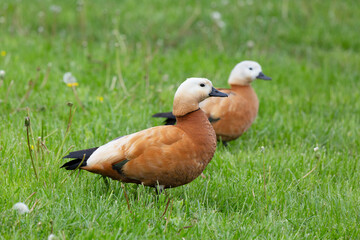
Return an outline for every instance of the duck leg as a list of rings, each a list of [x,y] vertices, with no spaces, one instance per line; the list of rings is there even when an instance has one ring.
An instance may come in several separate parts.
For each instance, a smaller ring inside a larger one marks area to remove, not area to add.
[[[157,195],[159,195],[164,191],[165,193],[164,185],[156,185],[155,187],[155,191]]]

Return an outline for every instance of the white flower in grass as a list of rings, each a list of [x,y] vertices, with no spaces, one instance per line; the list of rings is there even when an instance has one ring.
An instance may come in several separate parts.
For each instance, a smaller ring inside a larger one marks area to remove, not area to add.
[[[64,84],[65,82],[69,87],[78,86],[79,84],[77,83],[77,79],[70,73],[72,72],[66,72],[63,77]]]
[[[48,236],[48,240],[54,240],[59,239],[55,236],[57,235],[51,234]]]
[[[255,45],[254,41],[250,40],[249,41],[248,40],[246,44],[248,48],[253,48]]]
[[[4,70],[0,70],[0,79],[3,79],[5,76],[6,72]]]
[[[214,12],[212,12],[211,16],[213,20],[218,21],[216,20],[221,20],[222,16],[220,15],[222,14],[216,11]]]
[[[314,152],[318,151],[319,149],[320,148],[316,146],[314,149]]]
[[[13,207],[13,209],[18,211],[18,213],[22,215],[23,214],[28,213],[30,211],[27,205],[21,202],[16,203]]]
[[[261,146],[260,149],[261,152],[264,152],[265,151],[265,147],[263,146]]]
[[[62,9],[60,6],[56,5],[51,5],[49,9],[51,9],[49,10],[55,13],[59,13],[63,10]]]

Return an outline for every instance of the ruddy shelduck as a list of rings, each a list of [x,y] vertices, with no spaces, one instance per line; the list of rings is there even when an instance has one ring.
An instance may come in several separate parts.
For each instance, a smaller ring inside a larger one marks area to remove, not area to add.
[[[217,139],[222,141],[226,145],[227,142],[238,138],[252,125],[258,113],[259,103],[257,96],[254,90],[251,86],[251,83],[256,79],[271,80],[271,78],[263,74],[261,66],[257,62],[251,61],[242,61],[234,67],[229,77],[228,82],[231,87],[230,89],[217,89],[228,94],[229,98],[210,98],[203,101],[199,104],[201,109],[205,112],[216,133]],[[168,125],[172,125],[176,123],[176,119],[172,112],[165,113],[159,113],[152,116],[155,117],[166,117],[165,124]]]
[[[216,135],[213,128],[204,112],[199,107],[199,103],[209,97],[227,97],[227,94],[221,92],[212,87],[212,83],[208,79],[202,78],[189,78],[180,85],[175,94],[173,105],[173,112],[178,123],[174,126],[160,126],[154,127],[135,133],[118,138],[98,148],[87,149],[69,153],[65,158],[76,158],[61,166],[68,170],[74,170],[79,168],[124,182],[131,183],[142,184],[146,186],[154,187],[159,190],[176,187],[189,183],[198,177],[203,171],[213,157],[216,147]]]

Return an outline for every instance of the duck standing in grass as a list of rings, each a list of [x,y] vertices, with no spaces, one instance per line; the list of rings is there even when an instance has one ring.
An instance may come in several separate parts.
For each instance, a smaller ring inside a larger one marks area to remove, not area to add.
[[[155,187],[161,192],[165,188],[177,187],[191,182],[199,176],[213,157],[216,147],[216,135],[206,115],[199,107],[199,103],[209,97],[227,97],[227,94],[221,92],[212,87],[212,83],[208,80],[203,78],[189,78],[181,84],[175,94],[173,106],[173,112],[177,121],[177,126],[160,126],[151,128],[135,133],[118,138],[98,148],[87,149],[69,153],[65,158],[76,158],[69,162],[65,163],[62,167],[68,170],[82,169],[128,183],[142,184],[146,186]]]
[[[258,113],[259,103],[257,96],[254,90],[251,86],[251,83],[256,79],[271,80],[271,78],[263,74],[261,66],[257,62],[251,61],[242,61],[233,69],[229,77],[228,82],[231,87],[230,89],[217,89],[228,94],[229,98],[210,98],[205,100],[199,104],[201,109],[204,111],[212,125],[216,133],[217,139],[222,141],[225,146],[228,141],[234,140],[241,136],[253,123]],[[168,112],[166,113],[158,113],[152,116],[155,117],[162,117],[167,118],[164,123],[167,125],[172,125],[176,123],[176,119],[172,112]]]

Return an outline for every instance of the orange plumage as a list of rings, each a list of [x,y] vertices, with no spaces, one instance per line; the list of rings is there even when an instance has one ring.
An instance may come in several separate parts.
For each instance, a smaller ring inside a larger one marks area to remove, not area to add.
[[[200,175],[212,158],[216,148],[216,136],[212,127],[203,111],[199,109],[198,103],[208,97],[212,95],[224,97],[226,95],[212,88],[211,82],[206,79],[190,78],[183,83],[179,88],[175,96],[174,103],[174,112],[178,113],[176,117],[178,122],[177,126],[162,126],[150,128],[145,130],[116,139],[96,149],[90,149],[71,153],[64,158],[77,158],[63,165],[66,169],[71,170],[75,169],[82,162],[81,154],[84,153],[86,161],[79,168],[124,182],[141,184],[153,187],[159,186],[162,188],[177,187],[188,183],[192,181]]]

